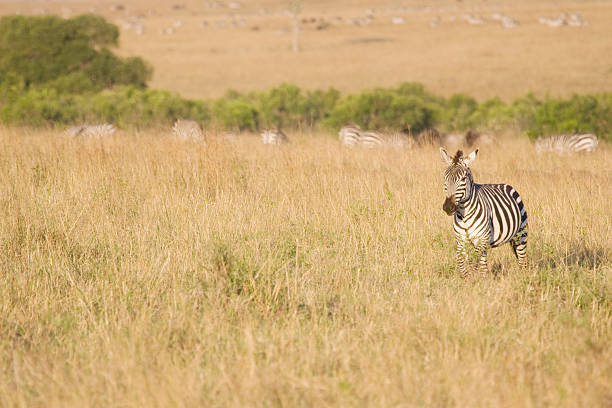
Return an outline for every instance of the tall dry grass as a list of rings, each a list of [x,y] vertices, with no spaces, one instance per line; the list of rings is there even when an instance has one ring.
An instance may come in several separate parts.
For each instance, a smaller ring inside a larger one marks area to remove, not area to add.
[[[80,407],[93,406],[471,406],[609,406],[612,402],[612,205],[612,151],[605,144],[594,155],[538,158],[527,141],[519,138],[483,150],[473,166],[476,182],[509,182],[522,194],[530,216],[529,271],[519,271],[509,247],[494,249],[489,256],[493,272],[489,278],[462,280],[454,271],[452,221],[441,211],[443,165],[435,148],[406,151],[345,150],[329,135],[289,135],[295,143],[281,148],[265,148],[255,137],[243,137],[237,144],[210,143],[206,146],[176,142],[160,131],[124,134],[104,141],[74,141],[52,132],[2,128],[0,138],[0,263],[3,274],[0,287],[0,406]]]

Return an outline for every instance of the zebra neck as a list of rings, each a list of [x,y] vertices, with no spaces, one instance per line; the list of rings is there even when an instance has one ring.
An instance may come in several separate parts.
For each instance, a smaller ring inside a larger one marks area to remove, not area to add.
[[[466,201],[460,202],[458,204],[456,215],[460,220],[471,217],[469,216],[474,213],[478,206],[477,191],[478,185],[474,183],[471,183],[471,187],[468,193],[468,198]]]

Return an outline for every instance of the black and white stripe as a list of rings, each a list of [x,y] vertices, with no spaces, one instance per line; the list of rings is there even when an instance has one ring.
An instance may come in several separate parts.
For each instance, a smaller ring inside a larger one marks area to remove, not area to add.
[[[343,145],[351,147],[357,146],[365,148],[387,147],[396,148],[411,148],[414,142],[405,134],[397,132],[384,133],[371,130],[362,130],[357,126],[345,126],[339,130],[339,140]]]
[[[274,145],[279,145],[284,144],[289,142],[288,137],[279,129],[266,129],[261,132],[261,135],[263,144]]]
[[[181,140],[198,140],[203,139],[203,133],[201,128],[198,122],[191,120],[180,119],[176,120],[172,128],[173,135]]]
[[[345,146],[351,147],[359,145],[360,138],[360,134],[361,130],[359,126],[345,126],[340,129],[338,134],[340,143]]]
[[[359,146],[366,148],[373,148],[383,146],[385,143],[385,138],[383,134],[375,131],[367,130],[360,132]]]
[[[575,134],[569,135],[558,135],[538,138],[535,143],[535,149],[538,154],[549,152],[553,152],[563,154],[568,154],[582,152],[592,152],[597,148],[598,140],[594,134]]]
[[[66,130],[66,134],[71,137],[78,138],[93,138],[95,139],[113,135],[116,131],[116,128],[112,124],[104,123],[105,124],[91,125],[84,124],[82,125],[72,126]]]
[[[440,148],[441,157],[449,165],[444,174],[445,181],[444,185],[446,196],[443,209],[448,215],[454,215],[454,230],[456,241],[456,250],[457,268],[463,277],[467,275],[466,263],[467,259],[466,244],[471,243],[475,246],[480,255],[479,265],[482,273],[487,273],[487,249],[510,242],[516,256],[521,267],[527,267],[526,247],[527,243],[527,215],[525,207],[519,194],[512,186],[505,184],[475,184],[469,166],[477,156],[478,148],[465,158],[460,150],[452,159],[444,148]]]

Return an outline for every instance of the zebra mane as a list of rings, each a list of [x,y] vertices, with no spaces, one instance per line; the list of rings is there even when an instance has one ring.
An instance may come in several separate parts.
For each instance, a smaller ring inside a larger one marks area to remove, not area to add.
[[[463,158],[463,152],[462,150],[458,150],[456,154],[453,159],[452,164],[459,164],[461,159]]]

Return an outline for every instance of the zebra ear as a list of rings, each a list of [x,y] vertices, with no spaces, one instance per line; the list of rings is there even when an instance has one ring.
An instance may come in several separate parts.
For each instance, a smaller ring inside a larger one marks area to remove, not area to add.
[[[475,159],[478,153],[479,149],[477,147],[473,152],[468,155],[467,158],[464,159],[464,163],[468,166],[472,165],[471,164]]]
[[[442,147],[440,147],[440,154],[443,160],[448,165],[452,164],[452,160],[449,156],[446,150]]]

